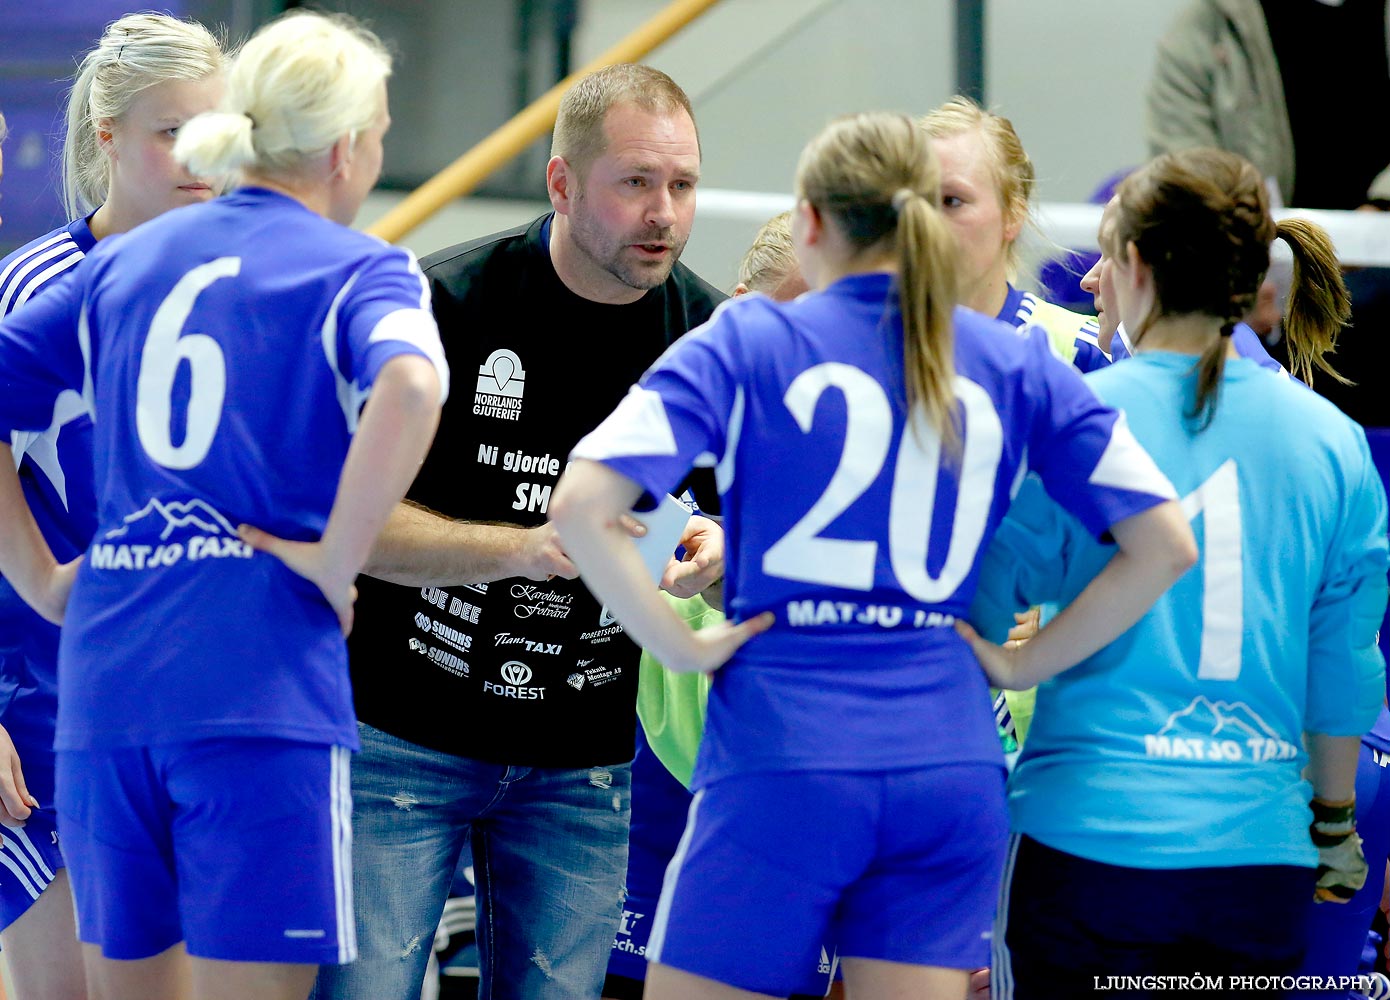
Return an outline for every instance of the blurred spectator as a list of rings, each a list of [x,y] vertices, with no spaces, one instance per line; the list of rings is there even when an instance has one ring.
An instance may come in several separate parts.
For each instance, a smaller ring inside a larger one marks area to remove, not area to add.
[[[1264,174],[1285,204],[1304,208],[1385,210],[1390,206],[1390,131],[1367,127],[1366,109],[1390,107],[1390,27],[1387,23],[1387,0],[1192,0],[1161,40],[1147,97],[1146,130],[1151,154],[1198,146],[1218,146],[1244,155]],[[1390,396],[1371,387],[1390,357],[1377,332],[1390,323],[1390,269],[1350,269],[1345,278],[1353,299],[1352,327],[1340,338],[1335,365],[1356,384],[1345,386],[1320,378],[1314,387],[1364,426],[1390,426]],[[1282,344],[1273,343],[1270,352],[1283,363]]]
[[[1179,16],[1160,43],[1147,98],[1146,132],[1151,154],[1198,146],[1217,146],[1243,155],[1275,183],[1284,204],[1313,208],[1352,209],[1365,205],[1390,208],[1390,131],[1366,128],[1365,109],[1390,106],[1390,60],[1387,56],[1386,0],[1195,0]],[[1355,142],[1328,142],[1327,137],[1355,137]]]

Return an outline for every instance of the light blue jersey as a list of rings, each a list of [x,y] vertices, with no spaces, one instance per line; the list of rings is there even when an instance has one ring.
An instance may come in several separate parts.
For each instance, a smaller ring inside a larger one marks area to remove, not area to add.
[[[64,406],[84,403],[93,411],[98,528],[74,587],[60,644],[58,750],[106,748],[218,737],[262,736],[356,746],[344,643],[333,611],[314,585],[236,539],[236,525],[247,522],[296,541],[317,540],[325,526],[359,412],[380,367],[399,353],[424,354],[446,374],[424,279],[410,254],[330,222],[281,194],[250,188],[203,205],[174,210],[131,232],[102,241],[67,279],[0,325],[0,426],[41,431]]]
[[[1253,361],[1262,368],[1287,375],[1287,371],[1269,354],[1262,339],[1248,324],[1242,322],[1236,324],[1231,335],[1231,341],[1239,356]],[[1120,324],[1111,340],[1112,360],[1117,362],[1133,356],[1133,347],[1129,340],[1128,333]]]
[[[1302,779],[1304,731],[1360,736],[1373,724],[1385,692],[1384,662],[1375,642],[1387,597],[1386,497],[1361,429],[1306,387],[1242,359],[1228,361],[1215,420],[1195,435],[1180,416],[1190,408],[1195,381],[1192,356],[1149,352],[1086,379],[1103,400],[1124,410],[1136,437],[1174,482],[1200,545],[1201,560],[1132,628],[1111,645],[1040,687],[1031,732],[1009,786],[1013,829],[1055,849],[1094,861],[1130,867],[1178,868],[1264,864],[1315,865],[1317,856],[1308,835],[1310,786]],[[994,640],[1003,639],[1016,609],[1043,602],[1070,602],[1114,554],[1030,482],[1024,486],[988,553],[972,616]]]
[[[716,673],[693,786],[699,788],[731,773],[788,770],[876,770],[950,762],[1003,764],[984,677],[951,623],[969,607],[982,554],[1026,467],[1038,471],[1049,491],[1097,532],[1171,497],[1171,488],[1113,410],[1101,404],[1073,369],[1058,359],[1040,331],[1021,336],[994,320],[961,308],[954,313],[955,389],[964,418],[960,462],[943,460],[941,440],[918,408],[909,429],[896,292],[889,274],[859,274],[785,304],[752,294],[724,304],[707,325],[670,349],[609,419],[575,448],[574,456],[602,461],[658,496],[675,486],[693,464],[715,466],[727,532],[726,600],[731,617],[741,620],[771,608],[778,621]]]

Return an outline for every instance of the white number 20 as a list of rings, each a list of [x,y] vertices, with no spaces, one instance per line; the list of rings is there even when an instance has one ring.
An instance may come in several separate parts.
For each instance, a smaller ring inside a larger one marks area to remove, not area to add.
[[[958,490],[947,557],[938,577],[931,576],[926,567],[941,456],[940,437],[929,427],[920,406],[912,412],[913,426],[906,427],[898,445],[890,504],[888,535],[890,563],[902,589],[920,602],[939,602],[951,597],[969,573],[984,535],[1002,451],[1002,425],[991,399],[979,385],[957,375],[954,388],[965,410],[966,428]],[[840,459],[828,485],[808,511],[763,555],[762,571],[776,577],[864,591],[873,589],[879,542],[869,539],[837,539],[821,537],[820,533],[856,501],[877,478],[890,453],[893,424],[891,406],[882,386],[862,370],[839,362],[814,365],[791,382],[783,400],[803,432],[810,433],[818,400],[830,388],[838,389],[845,399],[847,415]]]
[[[226,370],[224,354],[214,338],[203,334],[182,333],[197,297],[217,280],[238,275],[242,264],[239,257],[222,257],[194,268],[182,276],[155,312],[141,354],[137,383],[136,424],[140,443],[153,462],[171,469],[190,469],[201,463],[208,453],[220,421],[226,388]],[[191,369],[191,393],[187,409],[186,430],[183,442],[176,446],[171,438],[172,394],[180,363],[186,359]]]

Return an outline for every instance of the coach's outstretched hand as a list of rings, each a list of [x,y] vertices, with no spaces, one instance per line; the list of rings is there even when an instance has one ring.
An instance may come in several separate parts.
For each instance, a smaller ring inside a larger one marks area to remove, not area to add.
[[[722,526],[707,517],[693,514],[684,530],[679,544],[685,549],[683,560],[673,558],[669,561],[661,581],[661,589],[678,598],[689,598],[701,593],[724,576],[725,536]]]
[[[276,557],[292,571],[316,585],[337,615],[343,635],[350,635],[353,622],[353,606],[357,596],[355,584],[356,570],[336,565],[321,542],[295,542],[275,536],[253,526],[242,524],[237,529],[240,540],[255,549]]]

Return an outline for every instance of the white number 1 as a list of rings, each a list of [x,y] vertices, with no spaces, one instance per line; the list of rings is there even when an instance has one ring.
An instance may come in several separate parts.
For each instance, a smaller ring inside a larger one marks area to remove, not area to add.
[[[1240,675],[1243,632],[1243,584],[1242,525],[1237,463],[1229,458],[1205,481],[1181,500],[1181,508],[1190,521],[1200,514],[1205,518],[1202,550],[1202,572],[1203,588],[1202,627],[1198,679],[1235,680]]]

